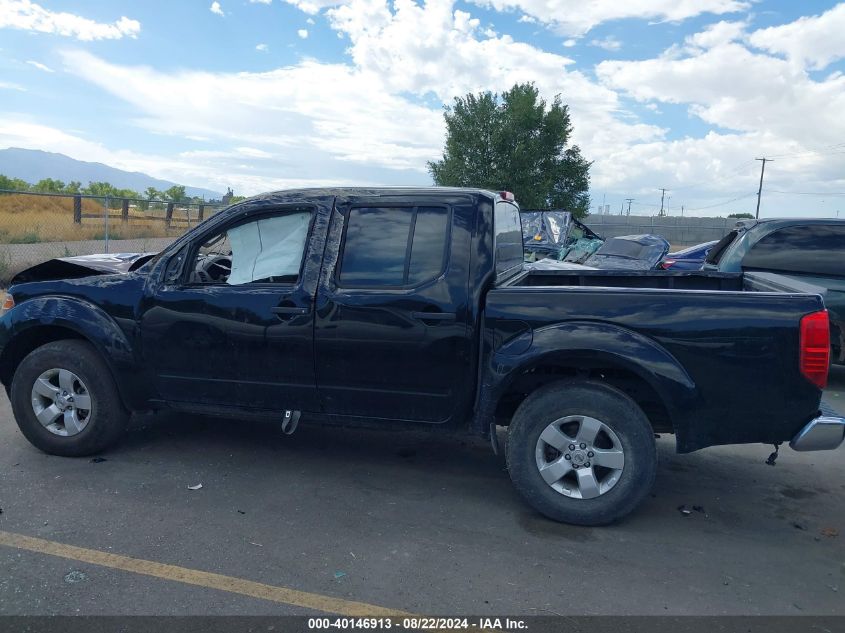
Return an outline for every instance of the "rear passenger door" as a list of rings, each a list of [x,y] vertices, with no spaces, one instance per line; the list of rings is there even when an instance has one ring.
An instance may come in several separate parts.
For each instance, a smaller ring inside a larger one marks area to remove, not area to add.
[[[473,200],[433,196],[427,199],[400,197],[349,199],[334,211],[318,293],[315,326],[316,373],[319,394],[325,412],[332,415],[445,422],[467,407],[468,381],[472,381],[469,356],[467,291],[471,233],[466,220],[473,217]]]

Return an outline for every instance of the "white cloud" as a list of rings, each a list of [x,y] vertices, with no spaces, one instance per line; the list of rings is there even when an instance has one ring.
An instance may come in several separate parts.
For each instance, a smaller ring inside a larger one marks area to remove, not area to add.
[[[26,63],[42,71],[51,73],[55,71],[43,63],[37,61],[31,60],[27,60]]]
[[[256,45],[255,49],[258,51],[263,52],[267,52],[269,49],[268,45],[265,43],[260,43]]]
[[[7,90],[12,90],[21,92],[25,92],[26,88],[18,84],[12,82],[0,81],[0,89]]]
[[[573,47],[577,45],[577,40],[572,38],[571,38],[564,40],[563,45],[564,47],[569,48]]]
[[[314,19],[310,17],[306,19],[306,23],[310,25],[314,25],[315,23]]]
[[[314,15],[318,13],[324,9],[342,4],[345,0],[286,0],[284,1],[296,7],[307,14]]]
[[[845,157],[815,151],[845,137],[845,121],[839,114],[845,107],[845,76],[836,73],[816,82],[791,61],[752,51],[743,41],[754,41],[756,32],[746,37],[744,24],[721,22],[687,38],[685,47],[672,47],[659,57],[638,61],[604,61],[595,68],[603,84],[651,107],[659,103],[685,106],[689,114],[715,129],[701,138],[685,138],[666,142],[634,144],[614,154],[606,166],[597,166],[594,182],[602,186],[633,189],[648,178],[656,186],[666,183],[718,192],[753,192],[760,167],[753,164],[753,156],[785,156],[767,171],[767,180],[786,190],[797,187],[817,191],[841,190],[845,185]],[[730,166],[746,161],[740,173],[730,173]],[[806,22],[802,19],[787,26]]]
[[[210,6],[209,9],[211,12],[222,17],[226,16],[225,15],[219,2],[215,0]]]
[[[691,114],[712,125],[727,129],[749,132],[763,129],[789,139],[803,139],[809,144],[823,145],[831,138],[845,138],[845,122],[839,114],[845,106],[845,76],[835,75],[821,81],[814,81],[784,60],[754,53],[739,43],[729,42],[709,49],[689,53],[677,58],[663,57],[642,61],[604,61],[597,66],[597,75],[611,88],[623,90],[639,101],[656,101],[689,105]]]
[[[273,158],[273,154],[269,152],[255,148],[249,147],[237,147],[236,150],[240,155],[246,156],[252,158],[264,159],[268,159]]]
[[[789,24],[762,29],[753,33],[750,38],[751,45],[773,53],[786,55],[789,59],[803,66],[805,65],[813,69],[821,69],[845,56],[845,3],[841,3],[821,15],[801,18]]]
[[[562,34],[574,36],[582,36],[601,23],[630,18],[677,22],[705,14],[726,14],[747,10],[751,5],[751,0],[470,0],[479,6],[491,7],[498,11],[516,10],[554,28]]]
[[[270,5],[272,2],[272,0],[249,0],[250,3],[257,4],[261,4]]]
[[[79,160],[105,163],[124,170],[142,172],[152,176],[194,186],[202,186],[224,192],[227,186],[234,186],[238,194],[252,195],[264,191],[289,188],[351,185],[356,184],[375,185],[380,183],[330,178],[304,177],[279,171],[279,163],[269,162],[265,171],[256,170],[253,164],[245,164],[244,159],[266,158],[261,151],[246,147],[234,148],[228,151],[186,151],[175,156],[171,154],[145,154],[130,150],[113,148],[54,127],[39,124],[10,112],[0,112],[0,147],[17,147],[62,153]]]
[[[410,0],[395,0],[392,12],[384,0],[351,0],[350,4],[327,11],[331,26],[348,36],[351,42],[349,52],[357,67],[380,78],[391,93],[434,94],[447,104],[457,95],[485,90],[502,91],[519,82],[534,81],[544,97],[549,100],[560,93],[572,110],[576,141],[599,154],[610,144],[656,139],[662,134],[660,128],[622,120],[616,116],[622,106],[615,92],[598,84],[580,71],[572,70],[573,60],[515,40],[508,35],[492,35],[482,31],[479,20],[460,10],[455,10],[452,0],[428,0],[423,7]]]
[[[703,48],[705,49],[724,44],[743,38],[745,34],[746,22],[735,22],[721,21],[707,26],[704,31],[696,33],[686,38],[686,43],[691,47]]]
[[[293,153],[298,157],[295,168],[285,164],[283,171],[307,169],[302,157],[321,156],[312,166],[319,174],[333,168],[337,173],[360,174],[358,180],[385,178],[389,172],[401,182],[427,182],[425,163],[441,155],[444,129],[440,103],[421,104],[420,98],[436,95],[441,102],[451,102],[453,96],[483,90],[503,91],[518,81],[535,81],[546,100],[560,93],[571,107],[576,139],[592,159],[604,156],[629,143],[660,140],[662,129],[618,116],[623,108],[616,93],[575,70],[571,59],[484,29],[469,13],[454,10],[452,0],[430,0],[423,8],[410,0],[397,0],[391,9],[384,0],[353,0],[349,7],[339,7],[328,12],[331,26],[349,38],[352,64],[330,64],[307,60],[299,64],[262,73],[222,73],[191,71],[160,71],[145,67],[114,65],[83,51],[64,52],[65,69],[127,101],[139,113],[128,122],[160,134],[209,139],[215,143],[254,148],[278,158]],[[324,99],[327,84],[342,94],[367,94],[367,99]],[[169,95],[173,90],[190,96],[174,109]]]
[[[306,29],[301,29],[297,30],[297,35],[302,39],[307,39],[309,34],[308,30]]]
[[[602,39],[594,39],[590,41],[590,44],[598,47],[608,51],[619,51],[622,47],[622,42],[612,36],[609,36]]]
[[[672,205],[690,208],[754,192],[759,171],[753,156],[790,154],[767,167],[766,180],[783,190],[845,191],[845,156],[826,156],[813,150],[845,137],[845,120],[838,116],[845,106],[845,76],[836,73],[816,82],[795,60],[822,59],[821,53],[768,51],[748,44],[757,36],[744,21],[719,21],[650,59],[602,62],[594,70],[577,68],[573,59],[493,31],[449,0],[429,0],[421,5],[409,0],[348,0],[324,13],[331,27],[348,41],[348,63],[323,63],[310,59],[262,73],[165,70],[111,63],[84,51],[64,52],[65,69],[125,101],[132,110],[127,123],[169,137],[178,149],[157,167],[154,158],[113,150],[117,160],[136,163],[157,176],[218,188],[237,181],[253,192],[296,182],[320,182],[372,184],[426,182],[425,162],[440,156],[443,139],[442,104],[468,92],[505,90],[516,82],[533,81],[547,101],[559,93],[570,107],[575,140],[594,163],[592,171],[593,192],[647,200],[658,186],[672,189]],[[668,112],[679,107],[711,131],[688,137],[669,137],[669,131],[643,122],[635,113]],[[325,99],[326,85],[339,94],[367,95],[357,99]],[[173,108],[173,93],[188,95]],[[95,151],[76,141],[86,153]]]
[[[141,28],[140,22],[124,16],[112,23],[102,23],[67,12],[54,12],[46,9],[30,0],[0,0],[0,28],[10,28],[35,32],[55,34],[74,38],[84,41],[107,39],[119,39],[123,37],[136,38]]]
[[[442,142],[442,115],[439,109],[429,109],[387,92],[378,77],[341,64],[322,64],[308,59],[298,65],[261,73],[216,73],[196,71],[157,71],[149,68],[111,64],[86,52],[75,51],[63,53],[66,69],[135,105],[142,112],[132,123],[154,132],[184,137],[195,136],[276,153],[283,149],[301,154],[319,152],[340,161],[380,168],[424,170],[426,160],[437,156]],[[325,99],[326,85],[345,94],[367,94],[367,99]],[[177,90],[190,96],[174,109],[168,93]]]

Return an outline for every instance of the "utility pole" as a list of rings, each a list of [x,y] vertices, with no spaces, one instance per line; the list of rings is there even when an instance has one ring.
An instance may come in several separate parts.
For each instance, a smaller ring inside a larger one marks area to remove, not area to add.
[[[626,200],[628,204],[627,213],[628,217],[629,215],[630,217],[631,205],[634,200],[635,199],[629,198],[628,198],[624,200]]]
[[[757,197],[758,197],[755,217],[759,220],[759,215],[762,189],[765,166],[766,162],[773,162],[773,159],[763,158],[756,158],[754,159],[762,162],[760,179],[758,192]]]
[[[620,215],[621,217],[624,213],[624,201],[621,205],[620,210]]]
[[[684,208],[685,208],[683,204],[681,207],[681,217],[684,217]]]
[[[667,189],[663,188],[661,188],[662,195],[661,196],[661,205],[659,215],[660,217],[664,216],[664,200]]]

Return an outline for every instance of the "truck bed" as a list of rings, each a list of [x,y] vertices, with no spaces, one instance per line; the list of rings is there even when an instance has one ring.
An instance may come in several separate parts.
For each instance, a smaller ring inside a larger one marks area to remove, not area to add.
[[[710,271],[675,271],[575,270],[531,270],[522,273],[502,283],[499,287],[591,287],[681,290],[777,292],[825,295],[825,289],[784,276],[771,273],[729,273]]]
[[[669,400],[680,405],[669,413],[682,452],[719,444],[788,441],[818,410],[819,390],[799,374],[799,321],[805,315],[824,308],[821,289],[773,274],[670,271],[560,271],[523,271],[487,293],[484,325],[492,335],[493,347],[492,362],[507,365],[514,346],[507,346],[524,327],[531,330],[529,349],[519,354],[537,354],[540,359],[547,340],[558,344],[557,358],[583,366],[586,358],[599,363],[605,349],[609,360],[626,354],[651,367],[652,375],[642,377],[676,391]],[[724,421],[744,418],[743,425],[726,425]],[[674,378],[654,378],[662,372]]]

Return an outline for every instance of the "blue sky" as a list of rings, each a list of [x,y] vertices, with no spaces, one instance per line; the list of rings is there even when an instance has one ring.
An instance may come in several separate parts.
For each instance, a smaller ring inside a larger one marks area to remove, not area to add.
[[[594,207],[603,201],[616,213],[625,197],[634,197],[633,212],[649,215],[660,207],[660,187],[668,188],[668,206],[691,215],[715,215],[754,209],[760,155],[776,158],[767,168],[763,211],[769,215],[832,215],[845,208],[845,45],[845,3],[760,0],[647,0],[625,3],[614,0],[428,0],[297,0],[139,1],[0,0],[0,147],[15,146],[55,151],[193,185],[248,194],[292,186],[340,184],[431,184],[424,163],[439,156],[443,140],[442,105],[469,91],[506,89],[516,81],[534,81],[548,100],[560,93],[571,109],[575,140],[593,163],[592,192]]]

